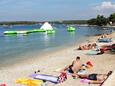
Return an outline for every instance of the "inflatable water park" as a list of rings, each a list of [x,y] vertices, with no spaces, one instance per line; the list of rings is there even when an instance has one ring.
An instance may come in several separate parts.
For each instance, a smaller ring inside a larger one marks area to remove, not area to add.
[[[68,26],[67,29],[68,32],[72,32],[75,31],[75,28],[71,26]]]
[[[47,22],[45,22],[39,29],[25,30],[21,30],[15,31],[17,30],[9,31],[5,31],[3,32],[5,36],[6,35],[10,35],[19,34],[26,35],[30,33],[43,32],[48,33],[46,34],[51,34],[55,33],[55,31],[53,27]],[[68,32],[74,32],[75,30],[76,29],[72,26],[67,26],[67,28],[66,28]]]
[[[47,22],[45,22],[41,27],[40,29],[27,30],[23,30],[19,31],[21,30],[17,31],[4,31],[3,33],[6,35],[19,34],[26,34],[38,32],[47,32],[45,33],[50,34],[55,33],[55,31],[51,25]]]

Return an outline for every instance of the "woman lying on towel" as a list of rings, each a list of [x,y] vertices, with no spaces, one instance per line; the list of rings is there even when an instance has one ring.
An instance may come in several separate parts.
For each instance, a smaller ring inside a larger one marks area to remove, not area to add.
[[[87,83],[92,84],[102,84],[109,76],[110,75],[112,74],[112,71],[109,71],[108,74],[99,74],[95,73],[82,75],[77,74],[76,77],[83,79],[88,79],[90,81]]]
[[[79,46],[78,50],[87,50],[96,48],[97,44],[96,46],[96,43],[92,43],[94,44],[81,45]]]

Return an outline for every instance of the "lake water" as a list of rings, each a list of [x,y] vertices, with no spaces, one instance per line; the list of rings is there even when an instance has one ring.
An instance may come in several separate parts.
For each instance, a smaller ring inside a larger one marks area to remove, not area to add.
[[[62,24],[55,24],[53,25],[52,25],[56,32],[53,34],[49,34],[49,35],[45,33],[32,33],[25,36],[21,35],[17,35],[7,36],[4,35],[3,32],[9,30],[27,30],[39,28],[42,26],[40,25],[31,25],[17,26],[13,26],[10,28],[8,28],[0,26],[0,66],[7,65],[5,64],[10,64],[16,61],[20,61],[24,59],[31,58],[36,57],[34,56],[39,55],[50,51],[54,51],[54,50],[68,46],[73,45],[76,43],[78,43],[84,41],[89,36],[105,33],[110,33],[112,29],[114,31],[112,28],[106,28],[102,29],[101,27],[79,27],[76,25],[73,26],[77,29],[76,30],[75,32],[67,32],[66,27],[66,25]]]

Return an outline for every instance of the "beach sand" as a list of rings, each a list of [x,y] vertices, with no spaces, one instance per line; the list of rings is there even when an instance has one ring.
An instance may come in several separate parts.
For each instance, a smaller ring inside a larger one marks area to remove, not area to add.
[[[107,52],[101,55],[86,55],[86,50],[82,51],[81,50],[77,50],[75,49],[79,46],[78,45],[77,43],[76,46],[70,46],[66,48],[53,52],[44,54],[45,55],[40,55],[33,58],[29,59],[19,62],[16,64],[10,65],[5,67],[1,67],[0,70],[0,83],[6,83],[6,86],[22,86],[24,85],[17,84],[15,83],[16,79],[22,78],[26,78],[31,79],[29,76],[29,75],[34,73],[34,71],[40,70],[40,73],[43,74],[50,74],[58,76],[59,74],[58,70],[59,70],[65,67],[66,65],[71,64],[71,62],[77,57],[75,56],[80,56],[81,58],[81,62],[84,63],[88,61],[90,61],[92,62],[94,66],[92,70],[89,70],[89,73],[106,73],[111,70],[115,70],[115,54],[111,54],[110,52]],[[100,86],[98,85],[90,85],[86,83],[82,83],[81,84],[80,79],[74,79],[70,76],[68,76],[67,80],[62,83],[55,85],[58,86]],[[96,36],[94,37],[89,37],[88,41],[89,39],[92,43],[93,42],[99,37]],[[47,86],[53,86],[56,84],[50,84]],[[113,32],[112,37],[115,38],[115,33],[114,34]],[[115,81],[115,77],[112,81],[113,82]],[[108,86],[110,85],[105,85]]]

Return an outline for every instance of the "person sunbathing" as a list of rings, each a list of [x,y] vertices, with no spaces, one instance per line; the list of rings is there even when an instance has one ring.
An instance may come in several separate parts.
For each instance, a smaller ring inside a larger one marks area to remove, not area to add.
[[[110,34],[103,34],[97,39],[100,40],[107,41],[111,41],[112,38]]]
[[[87,45],[80,45],[78,49],[81,50],[87,50],[87,48],[88,50]]]
[[[96,46],[96,43],[92,43],[94,44],[82,45],[83,46],[80,45],[78,49],[81,50],[87,50],[96,48],[97,44]]]
[[[102,38],[107,38],[107,34],[104,34],[104,33],[99,37]]]
[[[110,75],[112,74],[112,71],[110,71],[106,74],[99,74],[95,73],[82,75],[78,74],[75,76],[82,79],[88,79],[90,81],[87,83],[92,84],[102,84],[109,76]]]
[[[91,49],[93,49],[97,48],[97,44],[95,43],[93,43]]]
[[[80,59],[80,57],[78,55],[74,61],[73,61],[71,65],[66,66],[65,68],[61,70],[61,72],[65,71],[69,71],[67,72],[72,73],[73,76],[77,74],[77,72],[81,69],[82,65]]]

